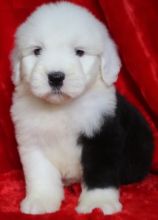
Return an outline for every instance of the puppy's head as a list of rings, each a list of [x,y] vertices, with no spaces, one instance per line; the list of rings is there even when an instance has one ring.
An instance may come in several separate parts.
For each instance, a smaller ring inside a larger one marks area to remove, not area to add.
[[[17,86],[23,83],[27,84],[32,94],[38,97],[43,98],[53,103],[60,103],[68,99],[73,99],[79,96],[91,86],[96,80],[99,74],[101,75],[103,80],[108,87],[116,81],[120,66],[120,61],[115,46],[108,33],[107,28],[89,12],[83,8],[67,2],[60,2],[60,3],[44,5],[38,8],[18,29],[15,36],[15,47],[12,53],[13,78],[13,83]]]

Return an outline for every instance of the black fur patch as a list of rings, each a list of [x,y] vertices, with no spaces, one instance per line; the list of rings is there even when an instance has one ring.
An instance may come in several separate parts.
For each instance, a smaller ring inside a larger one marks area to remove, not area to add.
[[[121,96],[122,95],[117,94],[117,106],[115,116],[104,116],[104,122],[99,132],[97,132],[92,138],[88,137],[84,134],[81,134],[78,141],[83,147],[82,152],[82,156],[81,160],[83,168],[83,179],[85,184],[89,189],[96,188],[102,188],[111,186],[115,187],[119,187],[120,184],[126,184],[135,182],[140,180],[144,178],[149,171],[152,159],[153,149],[153,141],[152,134],[148,125],[139,112]]]

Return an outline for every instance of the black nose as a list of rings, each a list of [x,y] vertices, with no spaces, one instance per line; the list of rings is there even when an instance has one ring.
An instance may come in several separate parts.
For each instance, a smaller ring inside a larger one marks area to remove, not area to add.
[[[63,82],[65,78],[65,74],[62,72],[50,72],[48,75],[48,82],[51,87],[61,87],[63,84]]]

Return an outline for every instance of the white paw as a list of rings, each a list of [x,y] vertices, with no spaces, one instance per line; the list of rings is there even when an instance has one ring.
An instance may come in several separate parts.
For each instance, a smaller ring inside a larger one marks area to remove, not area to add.
[[[21,211],[22,212],[26,214],[41,214],[54,212],[59,210],[60,208],[61,203],[61,199],[57,199],[53,198],[53,196],[34,195],[33,195],[29,196],[27,196],[21,203],[20,207]]]
[[[108,189],[101,189],[89,190],[84,189],[80,196],[79,203],[78,207],[76,209],[78,213],[88,213],[92,212],[93,209],[98,208],[102,210],[104,214],[106,214],[110,215],[121,211],[122,210],[122,206],[120,202],[119,201],[119,194],[118,190],[110,188]]]

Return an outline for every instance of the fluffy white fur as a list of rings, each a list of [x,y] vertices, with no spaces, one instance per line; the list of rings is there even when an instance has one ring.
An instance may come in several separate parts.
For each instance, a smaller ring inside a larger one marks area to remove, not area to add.
[[[82,168],[80,162],[81,148],[77,143],[78,136],[82,131],[90,137],[101,126],[102,118],[106,108],[106,114],[110,115],[114,114],[116,101],[114,83],[116,81],[120,66],[120,61],[114,44],[109,35],[105,26],[100,22],[89,12],[85,9],[67,2],[59,2],[61,3],[43,5],[36,10],[17,30],[15,38],[15,46],[12,55],[13,76],[12,77],[15,89],[11,111],[12,116],[15,126],[19,152],[24,171],[26,182],[26,197],[21,204],[21,211],[25,213],[37,214],[48,212],[53,212],[59,210],[61,202],[64,197],[63,190],[63,179],[67,182],[79,181],[82,177]],[[86,213],[97,207],[102,209],[106,213],[111,213],[121,210],[116,190],[109,189],[101,190],[97,189],[93,192],[84,190],[80,199],[78,211]],[[54,93],[48,83],[48,78],[47,74],[53,71],[61,71],[65,73],[65,78],[64,83],[59,94]],[[75,53],[75,49],[81,49],[85,51],[85,55],[79,58]],[[42,48],[41,54],[37,56],[34,55],[33,50],[38,47]]]
[[[90,213],[95,207],[100,208],[103,212],[105,214],[113,214],[119,212],[122,208],[122,206],[120,202],[119,201],[119,191],[113,188],[101,189],[88,190],[85,188],[83,188],[79,201],[79,206],[78,204],[77,211],[80,213]]]

